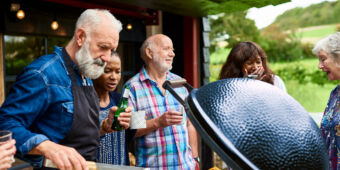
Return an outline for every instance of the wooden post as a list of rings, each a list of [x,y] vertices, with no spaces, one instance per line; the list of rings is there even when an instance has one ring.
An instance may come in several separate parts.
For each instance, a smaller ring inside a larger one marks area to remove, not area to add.
[[[146,38],[155,34],[161,34],[163,31],[163,26],[162,28],[163,22],[162,12],[160,11],[158,11],[158,25],[147,25],[146,28]]]
[[[4,55],[3,49],[4,51],[3,46],[3,35],[4,34],[0,33],[0,106],[1,106],[5,98],[5,91],[4,74],[4,58],[3,53]]]
[[[199,22],[197,18],[189,17],[184,17],[184,35],[183,39],[184,43],[184,76],[188,83],[192,85],[194,88],[198,88],[200,86],[199,81],[200,83],[200,76],[199,71],[200,73],[199,65],[200,67],[199,52],[199,44],[198,44],[200,40],[199,35]]]

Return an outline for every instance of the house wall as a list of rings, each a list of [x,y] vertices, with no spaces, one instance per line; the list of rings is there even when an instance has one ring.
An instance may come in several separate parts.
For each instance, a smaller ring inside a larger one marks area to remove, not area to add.
[[[140,58],[139,48],[144,39],[152,34],[161,33],[167,35],[173,40],[176,56],[174,60],[172,72],[181,76],[187,79],[189,83],[197,87],[199,86],[199,71],[197,71],[198,57],[197,49],[196,36],[193,36],[192,31],[196,30],[196,26],[193,25],[192,19],[188,24],[183,16],[159,11],[158,14],[158,25],[146,25],[143,19],[124,16],[114,14],[118,19],[122,21],[124,28],[120,34],[120,44],[119,49],[122,54],[123,61],[123,75],[127,76],[122,80],[125,81],[139,70],[143,63]],[[41,2],[33,1],[28,7],[27,5],[23,6],[25,10],[26,16],[23,20],[18,20],[15,16],[13,12],[9,11],[10,1],[2,1],[0,4],[0,33],[3,35],[13,35],[53,37],[66,37],[71,38],[74,32],[75,22],[77,18],[84,9],[64,6],[60,4],[50,4],[46,2]],[[2,72],[0,79],[0,90],[3,101],[4,95],[4,81],[6,77],[4,69],[4,63],[1,63]],[[50,23],[53,18],[55,14],[59,23],[59,28],[56,32],[50,29]],[[127,23],[133,23],[133,29],[129,31],[125,29]],[[58,12],[58,9],[67,9],[66,12]],[[185,32],[184,27],[189,28],[188,32],[190,36]],[[2,56],[1,62],[3,62],[5,57]],[[1,48],[1,55],[5,49]],[[2,40],[0,45],[4,45]],[[131,55],[129,59],[125,56],[128,56]],[[120,48],[123,44],[125,46]]]

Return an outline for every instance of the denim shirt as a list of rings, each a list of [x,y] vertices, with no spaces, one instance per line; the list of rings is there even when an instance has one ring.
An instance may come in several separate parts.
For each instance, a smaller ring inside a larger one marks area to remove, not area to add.
[[[30,157],[26,157],[28,152],[41,143],[46,140],[49,140],[57,143],[63,139],[71,128],[73,117],[73,98],[71,88],[72,84],[67,71],[62,53],[62,48],[55,46],[53,54],[45,55],[37,59],[27,66],[23,70],[17,77],[16,81],[12,86],[9,94],[0,109],[0,129],[5,129],[13,132],[13,137],[16,141],[17,152],[17,156],[25,160],[34,162]],[[91,79],[86,78],[86,81],[83,81],[75,64],[73,63],[74,68],[76,71],[77,79],[77,83],[82,86],[88,85],[93,86]],[[37,160],[42,160],[39,156]]]

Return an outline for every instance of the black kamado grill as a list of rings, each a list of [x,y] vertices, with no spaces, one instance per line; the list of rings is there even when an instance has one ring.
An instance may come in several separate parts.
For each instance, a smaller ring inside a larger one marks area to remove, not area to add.
[[[220,156],[227,165],[233,169],[328,169],[328,158],[326,148],[317,125],[302,106],[293,98],[278,88],[262,81],[242,78],[234,78],[221,80],[205,85],[198,89],[194,89],[183,79],[171,81],[166,81],[162,86],[171,92],[180,103],[184,106],[189,118],[204,141]],[[173,89],[184,85],[191,92],[184,102],[176,93]]]

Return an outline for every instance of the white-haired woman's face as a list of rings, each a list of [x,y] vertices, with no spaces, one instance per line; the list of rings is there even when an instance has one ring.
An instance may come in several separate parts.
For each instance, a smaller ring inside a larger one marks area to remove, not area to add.
[[[329,54],[323,51],[319,51],[321,52],[318,52],[318,56],[319,60],[318,68],[320,69],[327,74],[328,79],[331,81],[336,80],[340,80],[340,68],[339,64],[335,61],[334,60]]]

